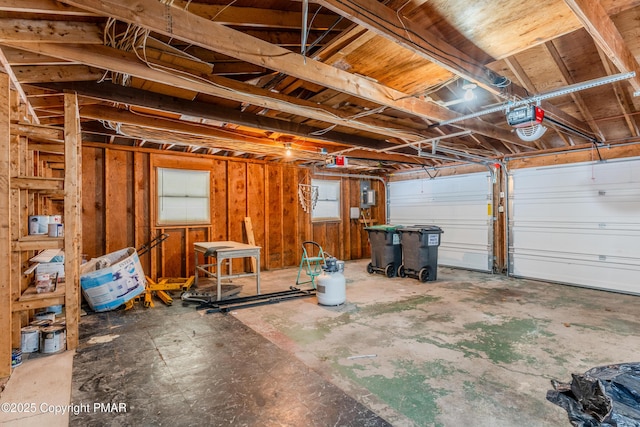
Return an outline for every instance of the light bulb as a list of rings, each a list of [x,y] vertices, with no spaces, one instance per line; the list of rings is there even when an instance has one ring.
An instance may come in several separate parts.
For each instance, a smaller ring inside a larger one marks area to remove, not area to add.
[[[477,87],[477,84],[470,82],[469,82],[465,80],[463,83],[462,87],[465,91],[463,98],[466,101],[470,101],[474,99],[475,99],[475,94],[473,90]]]
[[[475,99],[475,94],[473,90],[474,89],[467,89],[465,92],[464,97],[463,97],[465,101],[470,101],[474,99]]]

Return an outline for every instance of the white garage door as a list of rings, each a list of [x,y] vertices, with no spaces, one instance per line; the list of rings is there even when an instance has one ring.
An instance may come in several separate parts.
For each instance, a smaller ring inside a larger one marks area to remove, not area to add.
[[[390,196],[390,224],[408,226],[417,224],[436,225],[443,229],[440,246],[438,250],[438,264],[484,271],[491,271],[493,266],[492,234],[492,219],[488,207],[492,200],[493,187],[489,173],[477,173],[466,175],[438,178],[391,182],[389,186]]]
[[[583,163],[559,167],[550,167],[513,170],[510,182],[510,273],[516,276],[534,278],[627,293],[640,294],[640,158],[631,160],[611,161],[604,163]]]

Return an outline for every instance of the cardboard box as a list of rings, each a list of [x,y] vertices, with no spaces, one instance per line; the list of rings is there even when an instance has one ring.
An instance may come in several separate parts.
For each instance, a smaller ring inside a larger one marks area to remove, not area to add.
[[[80,282],[83,295],[93,311],[99,312],[112,310],[141,294],[145,290],[146,278],[135,248],[127,248],[93,259],[80,266]]]
[[[39,274],[49,274],[53,280],[58,273],[58,281],[64,281],[65,275],[64,262],[48,262],[46,263],[41,263],[37,266],[35,271],[36,275]]]

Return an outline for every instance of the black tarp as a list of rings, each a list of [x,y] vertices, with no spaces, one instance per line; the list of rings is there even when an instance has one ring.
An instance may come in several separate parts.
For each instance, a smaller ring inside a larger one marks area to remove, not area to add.
[[[571,425],[578,427],[640,427],[640,363],[623,363],[592,368],[583,374],[572,374],[572,383],[562,383],[552,379],[553,390],[547,392],[547,400],[563,408],[567,411]]]

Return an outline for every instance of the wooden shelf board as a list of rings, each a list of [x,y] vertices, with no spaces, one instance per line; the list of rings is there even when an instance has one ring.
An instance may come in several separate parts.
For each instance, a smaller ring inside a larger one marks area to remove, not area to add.
[[[24,189],[43,192],[63,193],[64,179],[60,178],[30,177],[20,176],[11,178],[11,188]]]
[[[55,291],[46,293],[37,293],[35,286],[29,286],[22,294],[18,300],[12,303],[12,310],[13,312],[39,308],[45,307],[53,305],[64,304],[65,294],[65,283],[59,283]]]
[[[28,236],[24,236],[16,241],[12,242],[12,251],[18,251],[39,250],[46,249],[63,249],[64,237],[48,237],[48,235],[30,235]]]

